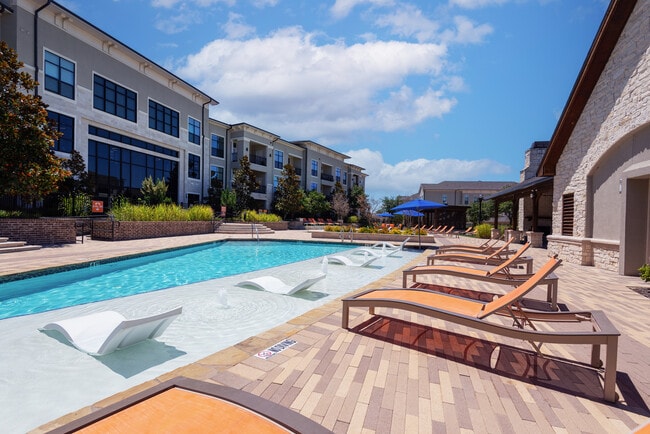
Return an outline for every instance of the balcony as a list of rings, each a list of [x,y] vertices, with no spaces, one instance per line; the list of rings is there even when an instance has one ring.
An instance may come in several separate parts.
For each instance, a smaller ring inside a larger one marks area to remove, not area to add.
[[[262,156],[252,155],[249,158],[251,163],[263,166],[267,166],[267,158]]]
[[[334,176],[330,174],[322,173],[321,175],[321,179],[327,181],[333,182],[334,180]]]
[[[233,151],[231,155],[231,161],[234,162],[238,162],[239,160],[238,156],[238,152],[237,151]]]
[[[267,190],[267,186],[265,185],[261,185],[252,193],[266,194]]]

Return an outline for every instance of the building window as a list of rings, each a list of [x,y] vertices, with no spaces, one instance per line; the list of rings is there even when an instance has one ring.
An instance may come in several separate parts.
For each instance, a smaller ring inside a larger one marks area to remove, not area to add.
[[[200,144],[200,138],[201,122],[191,117],[188,117],[188,141],[195,144]]]
[[[168,197],[176,200],[178,187],[178,162],[163,157],[167,155],[158,155],[132,150],[90,139],[88,143],[88,171],[93,189],[93,195],[100,197],[111,197],[117,195],[123,195],[131,198],[135,198],[141,195],[140,189],[145,178],[150,176],[156,180],[162,179],[168,184]]]
[[[343,172],[343,182],[342,180],[343,185],[347,185],[347,172]]]
[[[97,109],[119,117],[133,122],[137,121],[136,117],[137,111],[137,98],[136,93],[100,76],[95,74],[94,77],[94,90],[93,107]]]
[[[275,193],[276,192],[279,185],[279,183],[280,177],[276,175],[273,178],[273,193]]]
[[[224,183],[224,168],[219,166],[214,165],[210,165],[210,177],[213,183],[216,180],[221,182],[221,186],[223,187]]]
[[[562,235],[567,236],[573,236],[574,212],[574,193],[562,195]]]
[[[48,111],[48,118],[51,122],[55,130],[62,134],[54,143],[54,150],[62,152],[71,153],[74,148],[74,120],[73,118],[59,113]]]
[[[447,194],[443,194],[442,197],[442,203],[446,205],[448,202],[448,198]]]
[[[74,85],[75,81],[75,64],[72,62],[45,50],[44,72],[45,78],[45,89],[49,91],[71,99],[75,99]]]
[[[335,172],[335,177],[336,182],[341,182],[341,169],[338,167],[336,167]]]
[[[469,205],[469,196],[468,194],[464,194],[464,199],[463,197],[464,205]]]
[[[220,158],[224,158],[225,142],[224,138],[215,134],[211,134],[211,155]]]
[[[314,182],[313,181],[310,185],[310,191],[316,191],[317,189],[317,184]]]
[[[152,100],[149,100],[149,128],[159,131],[178,138],[179,136],[179,113],[167,107]]]
[[[200,157],[196,155],[192,154],[188,154],[188,178],[196,179],[200,179]]]
[[[274,167],[277,169],[283,169],[284,165],[283,155],[283,151],[277,150],[275,150],[274,155]]]
[[[316,160],[312,160],[311,163],[311,172],[312,176],[318,176],[318,163]],[[313,188],[312,190],[314,190]]]

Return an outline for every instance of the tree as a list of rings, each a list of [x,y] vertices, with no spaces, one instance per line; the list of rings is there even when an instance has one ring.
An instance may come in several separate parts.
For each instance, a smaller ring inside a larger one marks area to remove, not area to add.
[[[370,201],[366,194],[358,195],[358,211],[360,219],[359,223],[363,226],[368,226],[372,220],[373,214]]]
[[[168,187],[163,179],[159,179],[154,182],[153,177],[149,176],[144,179],[140,190],[142,195],[142,202],[147,205],[156,205],[164,203],[171,203],[171,199],[167,195]]]
[[[399,199],[396,197],[384,197],[382,200],[382,206],[381,211],[388,212],[392,212],[392,209],[400,205]]]
[[[213,177],[210,182],[210,186],[208,189],[208,193],[207,202],[212,208],[217,216],[221,211],[221,199],[223,188],[223,183],[219,178]]]
[[[333,211],[336,213],[338,220],[342,220],[348,215],[350,211],[350,207],[348,202],[348,198],[342,190],[343,189],[336,191],[336,188],[332,197],[331,206]]]
[[[230,189],[223,189],[221,192],[220,202],[221,206],[226,207],[226,218],[231,218],[234,214],[235,208],[237,201],[237,197],[236,192]]]
[[[317,191],[313,190],[306,193],[303,202],[303,207],[306,213],[310,216],[315,217],[320,216],[330,211],[331,207],[325,196],[321,193]]]
[[[48,194],[57,190],[58,186],[71,173],[63,168],[61,159],[54,154],[53,145],[59,134],[48,121],[47,106],[38,95],[28,94],[39,85],[28,73],[18,71],[23,67],[23,63],[18,61],[16,53],[4,41],[0,41],[0,196],[20,196],[32,200],[41,198]]]
[[[57,192],[51,195],[44,202],[45,206],[51,200],[58,202],[57,208],[63,215],[70,216],[81,216],[88,215],[91,210],[91,199],[89,192],[91,188],[89,175],[82,155],[77,150],[72,150],[69,159],[64,159],[61,166],[70,173],[60,184]]]
[[[513,201],[508,201],[504,202],[499,203],[499,213],[504,215],[508,218],[509,222],[509,226],[510,228],[514,228],[513,216]]]
[[[283,219],[287,219],[287,217],[293,217],[303,209],[304,192],[301,190],[299,178],[296,174],[294,167],[289,164],[285,165],[275,193],[275,208],[283,217]]]
[[[236,201],[235,212],[238,214],[245,210],[253,209],[254,200],[252,197],[252,193],[256,191],[260,186],[256,179],[255,174],[250,167],[250,163],[247,156],[243,156],[240,162],[240,167],[234,171],[233,182],[233,187],[236,194]]]
[[[482,203],[478,201],[473,203],[467,210],[466,215],[467,220],[471,222],[474,227],[482,222],[479,221],[479,213],[481,215],[483,222],[490,220],[494,214],[494,205],[492,200],[483,200]]]

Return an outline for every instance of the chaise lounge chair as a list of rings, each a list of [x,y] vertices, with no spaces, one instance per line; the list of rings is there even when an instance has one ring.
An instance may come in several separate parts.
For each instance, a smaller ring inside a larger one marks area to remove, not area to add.
[[[412,276],[415,284],[417,275],[446,275],[475,280],[505,285],[518,286],[531,278],[533,274],[527,273],[511,273],[508,268],[515,264],[521,254],[528,248],[529,244],[527,243],[508,259],[488,270],[451,265],[420,265],[411,267],[403,270],[403,287],[407,287],[408,276]],[[547,285],[547,300],[551,305],[551,309],[557,309],[558,278],[555,274],[550,274],[541,278],[538,283],[541,285]]]
[[[465,262],[477,264],[498,265],[507,259],[510,252],[507,248],[512,241],[512,239],[490,254],[477,254],[458,252],[453,252],[429,255],[427,258],[427,265],[434,265],[436,261],[442,261]],[[532,273],[533,257],[525,257],[521,256],[524,251],[528,249],[531,243],[526,243],[514,254],[518,257],[511,264],[511,266],[525,265],[526,269],[526,273]]]
[[[276,294],[290,295],[307,288],[326,277],[326,273],[318,273],[318,274],[303,280],[293,285],[287,284],[278,278],[271,276],[263,276],[239,282],[235,286],[244,287],[252,287]]]
[[[352,250],[351,254],[356,255],[365,255],[377,257],[377,258],[393,256],[400,252],[400,249],[384,249],[380,250],[367,248],[360,248]]]
[[[395,245],[389,242],[379,242],[374,244],[370,246],[371,249],[394,250],[399,251],[403,250],[406,244],[410,239],[410,237],[408,237],[398,245]]]
[[[497,249],[496,244],[500,241],[497,239],[492,240],[488,239],[485,242],[478,246],[474,246],[466,244],[453,244],[440,246],[436,251],[436,253],[446,253],[449,251],[461,251],[465,252],[474,253],[488,254]]]
[[[298,433],[323,434],[331,432],[311,419],[293,410],[248,392],[230,387],[183,377],[175,377],[101,408],[95,410],[49,432],[53,434],[65,434],[74,432],[117,433],[125,432],[184,433],[212,433],[216,432],[261,433]]]
[[[340,264],[348,266],[357,267],[366,267],[379,258],[378,256],[374,256],[366,255],[363,262],[359,263],[354,261],[350,258],[346,256],[338,255],[326,256],[328,262]]]
[[[118,312],[112,311],[106,311],[50,323],[40,329],[46,331],[53,330],[59,332],[78,349],[92,355],[102,356],[148,339],[153,339],[161,335],[173,320],[181,314],[183,307],[178,307],[169,311],[147,317],[128,320]]]
[[[603,364],[600,360],[600,345],[607,345],[604,378],[604,399],[613,402],[617,401],[616,384],[617,345],[619,333],[602,311],[566,312],[548,312],[526,311],[520,309],[518,302],[562,262],[556,258],[552,258],[525,282],[505,295],[487,303],[429,290],[412,288],[390,289],[371,289],[347,298],[343,299],[342,327],[348,329],[349,323],[350,307],[368,307],[371,315],[375,314],[377,308],[401,309],[472,328],[496,335],[529,341],[537,352],[541,353],[539,344],[547,343],[592,345],[591,366],[599,368]],[[559,332],[537,330],[534,325],[535,321],[546,322],[590,322],[591,327],[580,330]],[[507,315],[515,321],[514,327],[488,320],[492,314]],[[532,329],[523,329],[526,324],[530,325]]]

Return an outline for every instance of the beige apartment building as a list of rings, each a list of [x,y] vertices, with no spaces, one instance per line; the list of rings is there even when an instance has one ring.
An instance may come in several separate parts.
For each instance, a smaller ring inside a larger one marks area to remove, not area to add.
[[[260,208],[269,209],[273,198],[273,189],[282,170],[279,165],[290,163],[296,167],[304,189],[314,189],[329,195],[337,178],[345,188],[351,177],[360,181],[356,185],[363,185],[366,175],[361,168],[345,162],[349,157],[313,142],[291,142],[255,126],[244,123],[232,125],[210,118],[209,111],[217,100],[134,50],[55,1],[35,0],[0,0],[0,38],[16,51],[26,70],[40,83],[37,92],[48,106],[48,114],[63,135],[55,144],[56,155],[66,159],[74,149],[83,155],[92,182],[94,199],[103,201],[109,207],[112,198],[118,195],[137,197],[143,180],[148,176],[167,181],[172,200],[185,205],[204,202],[212,179],[217,177],[228,187],[242,155],[248,155],[261,186],[254,196]],[[317,175],[309,176],[312,165],[315,160]]]

